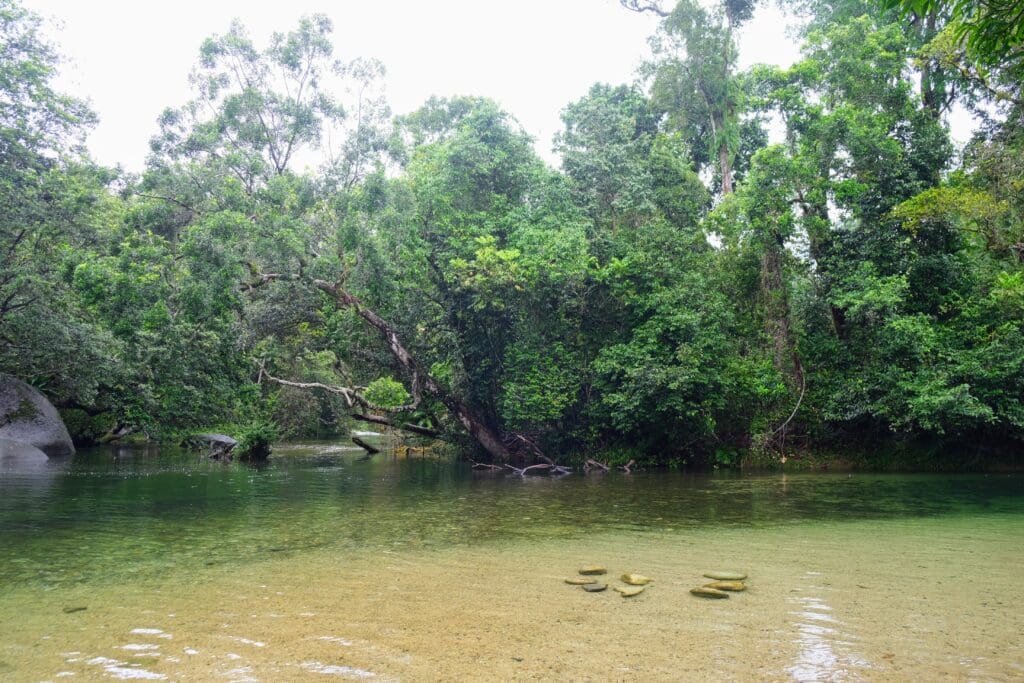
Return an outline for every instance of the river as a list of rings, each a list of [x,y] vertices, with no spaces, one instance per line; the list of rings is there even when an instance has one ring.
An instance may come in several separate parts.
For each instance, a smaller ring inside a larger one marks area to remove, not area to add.
[[[1011,680],[1024,678],[1024,476],[1017,474],[764,474],[651,472],[569,475],[558,479],[484,474],[431,457],[380,455],[370,460],[335,444],[281,445],[264,469],[215,462],[174,450],[95,449],[27,471],[0,471],[0,679],[18,681],[130,679],[182,681],[399,680]],[[610,585],[625,571],[653,578],[643,594],[625,599],[615,592],[588,593],[563,581],[589,562],[607,566]],[[747,590],[718,601],[689,594],[714,568],[748,572]]]

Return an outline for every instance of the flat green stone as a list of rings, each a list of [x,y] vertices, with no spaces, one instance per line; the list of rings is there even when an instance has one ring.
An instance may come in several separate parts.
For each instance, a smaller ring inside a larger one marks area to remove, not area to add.
[[[727,598],[730,596],[727,592],[712,588],[704,587],[696,587],[691,589],[690,588],[690,593],[700,597],[721,599],[722,598]]]
[[[600,565],[588,565],[581,567],[577,572],[582,575],[602,575],[607,573],[607,569]]]
[[[593,584],[597,583],[597,580],[592,578],[582,578],[575,577],[571,578],[566,578],[565,583],[572,585],[586,585]]]
[[[743,591],[747,588],[744,583],[740,581],[715,581],[704,585],[704,587],[727,591]]]
[[[606,590],[608,586],[605,584],[594,583],[592,584],[582,585],[581,587],[584,591],[591,592],[600,592]]]
[[[631,597],[641,593],[646,589],[642,586],[637,586],[621,587],[617,586],[613,588],[618,592],[624,597]]]
[[[731,571],[711,571],[703,574],[703,576],[714,580],[737,581],[741,581],[747,578],[747,574],[746,573]]]

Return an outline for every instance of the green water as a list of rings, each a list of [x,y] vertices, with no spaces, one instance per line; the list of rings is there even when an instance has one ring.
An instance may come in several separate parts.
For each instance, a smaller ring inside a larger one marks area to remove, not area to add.
[[[1020,680],[1024,667],[1024,475],[767,474],[648,472],[535,477],[482,473],[446,461],[381,454],[365,461],[359,452],[328,443],[281,446],[265,468],[218,463],[181,451],[93,450],[26,470],[0,465],[0,680],[23,681],[135,679],[179,681],[304,681],[324,678],[395,680],[738,680],[856,681],[867,680]],[[641,596],[624,599],[612,590],[590,595],[564,582],[581,564],[607,564],[609,584],[625,571],[654,578]],[[689,594],[711,568],[749,571],[748,590],[721,601],[705,601]]]
[[[439,548],[577,538],[596,531],[646,534],[720,528],[808,527],[839,522],[975,516],[1024,524],[1024,476],[1017,474],[959,475],[817,474],[782,475],[688,474],[673,472],[569,476],[557,479],[483,474],[440,460],[382,456],[360,461],[358,453],[327,444],[283,446],[264,469],[214,462],[180,451],[91,450],[32,471],[0,473],[0,587],[31,585],[46,589],[76,585],[161,577],[167,571],[233,565],[315,549],[362,550]]]

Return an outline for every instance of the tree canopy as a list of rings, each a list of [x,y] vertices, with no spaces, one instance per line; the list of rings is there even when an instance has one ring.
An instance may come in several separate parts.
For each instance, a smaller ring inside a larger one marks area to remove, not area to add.
[[[492,100],[475,96],[433,97],[413,112],[393,117],[382,95],[383,64],[335,58],[330,21],[314,15],[260,45],[238,21],[200,45],[188,101],[168,104],[141,178],[96,166],[81,141],[94,116],[83,103],[53,90],[57,51],[41,38],[39,19],[13,0],[0,2],[0,370],[25,378],[51,394],[82,443],[137,432],[156,439],[218,424],[289,436],[338,433],[360,420],[447,440],[472,459],[538,461],[602,456],[623,462],[728,464],[749,453],[769,462],[822,448],[903,445],[1013,449],[1024,439],[1024,148],[1019,72],[1021,13],[1014,2],[795,0],[802,54],[789,68],[760,65],[741,71],[736,31],[753,17],[755,3],[622,2],[626,9],[659,16],[651,57],[632,84],[598,84],[564,108],[556,145],[562,168],[546,166],[514,116]],[[945,116],[958,103],[985,115],[984,125],[963,150],[953,146]]]

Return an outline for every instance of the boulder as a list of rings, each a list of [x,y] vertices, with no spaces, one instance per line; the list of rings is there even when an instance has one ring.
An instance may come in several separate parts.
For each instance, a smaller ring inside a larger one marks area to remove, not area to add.
[[[226,458],[230,459],[231,452],[238,445],[238,441],[229,436],[221,434],[212,434],[208,433],[191,435],[185,439],[182,445],[195,450],[206,451],[208,452],[209,457],[217,459]]]
[[[49,457],[58,457],[72,455],[75,450],[66,426],[57,411],[40,391],[10,375],[0,374],[0,438],[27,444],[43,452]]]
[[[0,473],[33,471],[45,468],[48,461],[48,456],[36,447],[21,441],[0,438]]]

